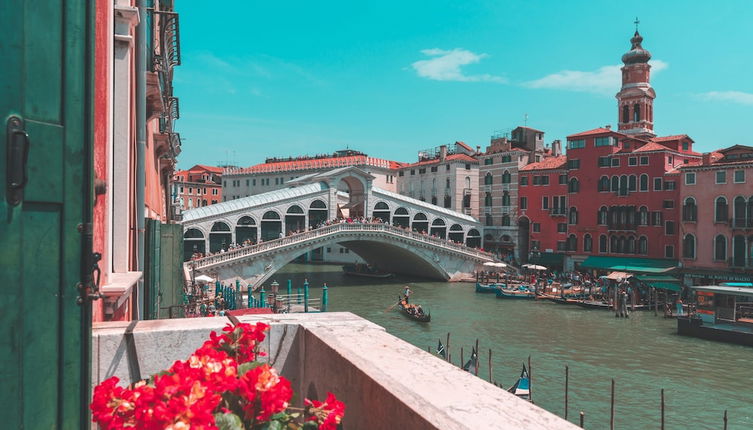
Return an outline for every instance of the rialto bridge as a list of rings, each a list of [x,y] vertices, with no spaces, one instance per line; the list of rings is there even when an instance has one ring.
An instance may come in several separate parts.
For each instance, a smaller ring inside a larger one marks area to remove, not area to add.
[[[289,182],[287,188],[185,211],[183,217],[185,256],[187,261],[194,253],[213,254],[186,264],[186,269],[193,268],[195,274],[206,273],[222,279],[239,277],[251,283],[262,282],[276,271],[300,255],[333,244],[346,247],[374,266],[386,271],[446,280],[465,273],[471,273],[482,263],[493,260],[493,256],[477,249],[481,242],[481,226],[473,217],[372,186],[373,176],[357,167],[346,167],[321,173],[303,176]],[[347,222],[348,218],[352,221],[378,219],[379,223]]]

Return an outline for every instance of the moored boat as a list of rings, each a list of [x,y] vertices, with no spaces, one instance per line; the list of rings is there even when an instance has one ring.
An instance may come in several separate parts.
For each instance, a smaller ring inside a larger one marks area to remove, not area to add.
[[[517,289],[511,288],[501,288],[497,289],[496,294],[497,298],[512,299],[535,299],[536,295],[534,291],[532,291],[526,286],[521,285]]]
[[[520,376],[518,380],[508,391],[525,400],[530,400],[530,381],[528,373],[524,364],[523,368]]]
[[[499,283],[486,284],[476,283],[476,292],[479,293],[494,293],[501,288],[505,288],[507,284],[497,284]]]
[[[343,271],[345,275],[354,276],[385,279],[394,276],[390,273],[380,272],[380,271],[370,266],[363,264],[347,264],[342,266]]]
[[[419,322],[430,322],[431,318],[431,314],[429,312],[428,314],[422,309],[420,305],[410,304],[406,301],[404,297],[399,297],[398,306],[403,314],[409,318]]]

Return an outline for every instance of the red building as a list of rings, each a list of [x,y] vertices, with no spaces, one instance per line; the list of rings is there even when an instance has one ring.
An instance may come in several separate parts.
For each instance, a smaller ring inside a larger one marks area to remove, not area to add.
[[[557,241],[557,248],[550,248],[542,242],[540,248],[564,251],[567,255],[565,269],[574,268],[591,256],[623,257],[640,258],[643,265],[671,266],[678,259],[679,215],[679,168],[700,159],[700,155],[692,150],[693,140],[686,135],[658,137],[653,132],[653,101],[656,95],[650,84],[650,53],[641,46],[642,38],[637,31],[631,41],[631,50],[622,56],[622,88],[617,94],[619,132],[608,126],[567,136],[566,168],[566,221],[548,214],[528,212],[531,225],[531,241],[546,240],[548,245]],[[529,202],[543,198],[535,187],[521,187],[521,197],[528,197]],[[536,163],[525,170],[531,176],[549,174],[549,168],[542,168]],[[567,222],[567,235],[563,245],[561,236],[562,222]],[[536,224],[539,225],[541,239],[534,239]],[[653,262],[646,259],[662,259]]]
[[[222,201],[222,178],[223,168],[203,165],[196,165],[189,169],[176,172],[173,178],[173,194],[175,204],[183,210],[215,204]]]

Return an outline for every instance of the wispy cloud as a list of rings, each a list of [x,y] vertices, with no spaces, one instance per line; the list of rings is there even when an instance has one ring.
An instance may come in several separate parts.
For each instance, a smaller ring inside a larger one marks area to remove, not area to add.
[[[423,50],[420,53],[433,58],[417,61],[411,64],[418,76],[432,80],[445,81],[477,82],[482,81],[502,83],[506,83],[507,79],[503,77],[487,74],[467,75],[463,73],[462,67],[471,64],[477,63],[489,56],[483,53],[477,54],[465,49],[458,48],[450,50],[444,50],[436,48]]]
[[[583,71],[565,70],[545,76],[539,79],[522,83],[524,86],[532,88],[557,89],[572,91],[585,92],[606,95],[612,95],[619,89],[621,82],[621,65],[607,65],[599,68],[593,71]],[[660,60],[651,61],[652,69],[652,73],[655,74],[667,68],[668,64]]]
[[[750,93],[738,91],[712,91],[699,94],[700,97],[706,100],[730,102],[741,104],[749,105],[753,105],[753,93]]]

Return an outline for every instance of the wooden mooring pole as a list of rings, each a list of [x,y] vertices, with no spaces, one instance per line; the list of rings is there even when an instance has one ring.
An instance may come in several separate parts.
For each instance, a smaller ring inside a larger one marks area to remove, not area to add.
[[[479,368],[479,342],[478,338],[477,337],[475,344],[476,359],[475,364],[475,376],[478,376]],[[473,359],[473,357],[470,358]]]
[[[584,421],[585,413],[582,411],[580,411],[579,427],[584,428]]]
[[[728,418],[727,414],[727,410],[725,408],[723,418],[723,430],[727,430]]]
[[[614,426],[615,404],[615,382],[613,378],[611,381],[611,392],[610,413],[610,430],[614,430]]]
[[[661,430],[665,430],[665,404],[664,389],[661,389],[661,422],[660,420],[661,426]]]
[[[446,352],[446,360],[449,362],[451,362],[451,358],[450,351],[451,351],[450,346],[450,332],[447,333],[445,350]]]
[[[460,354],[460,362],[459,366],[462,368],[464,365],[464,351],[463,347],[461,347]]]
[[[533,388],[532,373],[531,357],[529,354],[528,359],[528,366],[529,386],[529,402],[534,403],[533,397],[533,393],[532,386]]]
[[[565,386],[564,407],[564,417],[566,421],[568,417],[568,402],[569,380],[569,368],[567,364],[565,367]]]
[[[492,351],[493,350],[489,349],[488,362],[488,363],[489,382],[492,383],[493,383],[493,379],[492,360]]]

